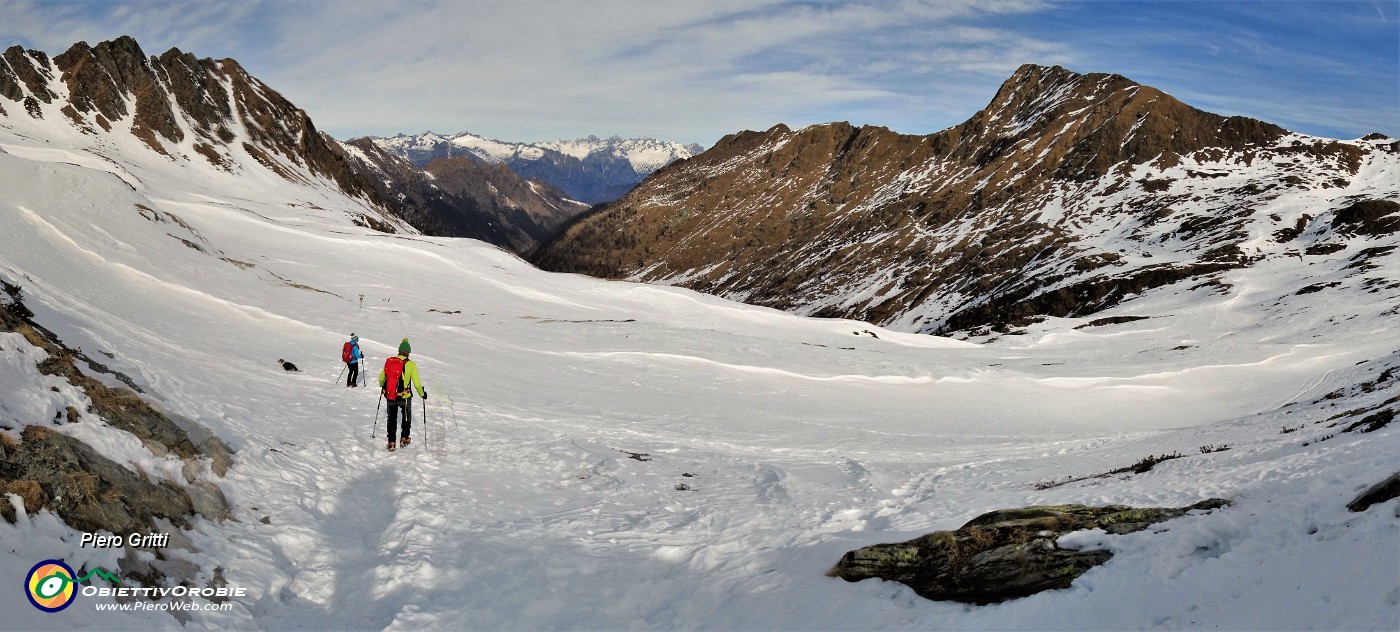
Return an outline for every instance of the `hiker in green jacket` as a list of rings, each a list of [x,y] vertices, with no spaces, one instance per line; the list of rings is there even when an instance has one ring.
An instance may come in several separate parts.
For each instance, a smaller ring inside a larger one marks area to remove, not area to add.
[[[416,385],[419,396],[426,400],[427,394],[421,383],[416,365],[409,357],[411,349],[408,339],[404,338],[398,348],[400,354],[386,360],[384,367],[379,376],[379,384],[383,395],[388,403],[387,435],[388,439],[387,449],[392,452],[398,447],[404,447],[411,443],[410,433],[413,389]],[[400,414],[402,418],[402,435],[396,447],[395,438]]]

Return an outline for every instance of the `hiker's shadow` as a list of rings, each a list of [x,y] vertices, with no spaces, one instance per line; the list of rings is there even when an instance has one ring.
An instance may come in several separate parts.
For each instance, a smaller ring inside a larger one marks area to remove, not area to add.
[[[329,618],[340,621],[347,628],[385,628],[391,623],[406,595],[412,588],[411,583],[382,586],[377,570],[390,561],[395,551],[401,548],[401,543],[393,541],[391,529],[399,510],[398,486],[399,476],[391,468],[381,468],[368,471],[353,479],[337,496],[334,512],[323,515],[327,543],[337,558],[333,592],[327,604]]]

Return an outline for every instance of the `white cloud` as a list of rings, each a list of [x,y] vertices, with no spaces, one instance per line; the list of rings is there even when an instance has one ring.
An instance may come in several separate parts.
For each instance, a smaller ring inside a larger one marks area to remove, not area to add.
[[[764,128],[790,119],[791,113],[890,98],[910,87],[890,78],[928,71],[921,65],[934,58],[942,72],[1005,73],[1027,59],[1008,59],[1012,52],[1053,47],[956,22],[993,11],[1026,11],[1042,6],[1034,3],[931,2],[796,4],[780,2],[641,3],[507,2],[381,4],[364,0],[325,6],[318,14],[282,20],[264,78],[311,111],[328,129],[376,132],[468,129],[493,136],[530,139],[598,133],[648,134],[708,142],[743,127]],[[957,49],[973,45],[974,55],[959,55]],[[925,51],[923,59],[905,52],[916,48]],[[982,105],[969,103],[965,115]]]
[[[230,57],[309,112],[320,127],[338,136],[425,131],[470,131],[508,140],[539,140],[600,134],[648,135],[707,143],[733,131],[839,120],[885,125],[902,132],[924,133],[959,123],[988,102],[1000,82],[1022,63],[1062,64],[1083,72],[1121,72],[1144,82],[1208,62],[1222,66],[1241,54],[1257,56],[1280,52],[1279,40],[1244,29],[1229,30],[1226,37],[1196,36],[1153,18],[1140,27],[1096,25],[1097,12],[1115,5],[1045,3],[1038,0],[745,1],[649,2],[638,0],[341,0],[184,0],[35,2],[31,0],[0,0],[0,37],[56,53],[79,39],[92,43],[130,33],[152,54],[174,46],[201,56]],[[1325,54],[1282,51],[1317,72],[1340,75],[1348,64]],[[1058,16],[1074,29],[1038,26],[1039,18]],[[1325,107],[1312,112],[1333,121],[1346,114]],[[1306,99],[1306,86],[1289,86],[1297,98]],[[1151,5],[1159,14],[1182,5]]]
[[[224,2],[208,0],[130,2],[44,2],[32,0],[0,0],[0,38],[55,54],[63,51],[76,42],[85,41],[92,45],[124,35],[136,37],[147,54],[160,53],[171,47],[183,47],[199,44],[203,50],[189,50],[208,57],[214,54],[210,49],[239,50],[244,48],[241,24],[257,13],[260,2]]]
[[[616,133],[663,136],[708,143],[739,128],[766,128],[778,122],[809,123],[799,118],[828,109],[830,120],[845,118],[839,108],[862,103],[910,103],[909,86],[902,78],[967,72],[1004,74],[1024,60],[1009,51],[1050,47],[958,21],[989,13],[1020,12],[1042,8],[1038,2],[871,2],[793,3],[779,0],[656,3],[627,1],[575,2],[571,0],[452,2],[349,0],[338,2],[163,2],[46,4],[0,0],[6,34],[55,53],[77,40],[97,41],[131,33],[153,54],[173,45],[202,56],[231,57],[309,112],[322,128],[342,136],[370,133],[468,130],[509,139],[538,140],[550,137]],[[962,104],[968,115],[982,103]]]

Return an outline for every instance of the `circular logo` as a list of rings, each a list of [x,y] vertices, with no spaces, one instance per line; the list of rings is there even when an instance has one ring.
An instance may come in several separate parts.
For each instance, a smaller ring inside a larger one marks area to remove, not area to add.
[[[75,575],[73,570],[61,560],[46,560],[35,565],[29,572],[25,580],[26,594],[31,604],[44,612],[57,612],[69,606],[73,602],[76,592],[74,580]]]

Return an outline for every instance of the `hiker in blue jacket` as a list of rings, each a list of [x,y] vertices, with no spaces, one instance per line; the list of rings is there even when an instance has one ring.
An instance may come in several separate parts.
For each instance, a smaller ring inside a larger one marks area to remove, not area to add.
[[[357,335],[352,333],[349,342],[345,343],[342,355],[342,359],[346,362],[348,369],[347,387],[358,387],[359,364],[360,360],[364,357],[359,346]]]

